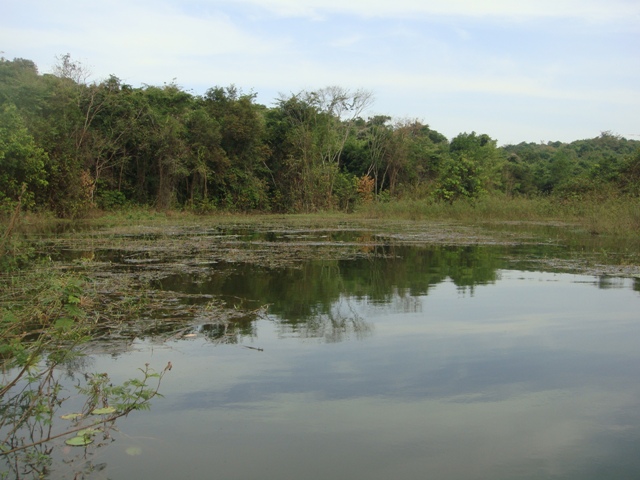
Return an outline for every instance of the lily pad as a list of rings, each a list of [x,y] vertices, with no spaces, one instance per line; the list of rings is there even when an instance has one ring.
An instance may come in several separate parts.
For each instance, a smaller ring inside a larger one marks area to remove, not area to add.
[[[94,409],[91,413],[94,415],[104,415],[111,414],[116,412],[116,409],[113,407],[104,407],[102,408]]]
[[[89,436],[83,435],[82,436],[78,435],[78,436],[73,437],[65,441],[66,444],[70,446],[85,446],[90,444],[93,442],[93,438]]]
[[[60,418],[66,420],[74,420],[82,417],[84,415],[81,413],[69,413],[71,414],[66,414],[61,416]]]
[[[142,454],[142,450],[140,447],[136,446],[130,446],[132,447],[128,447],[125,451],[127,455],[133,456],[137,456]]]

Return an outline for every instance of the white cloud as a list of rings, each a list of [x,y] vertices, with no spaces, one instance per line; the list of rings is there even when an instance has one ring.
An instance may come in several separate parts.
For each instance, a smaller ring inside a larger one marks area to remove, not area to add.
[[[437,130],[447,127],[449,136],[466,129],[485,130],[490,125],[496,129],[487,133],[515,142],[513,117],[524,118],[518,134],[531,128],[533,140],[553,137],[546,132],[574,132],[594,128],[593,136],[608,128],[626,135],[636,130],[632,112],[639,107],[637,51],[640,4],[637,0],[446,0],[350,0],[116,0],[97,2],[74,0],[23,0],[4,6],[0,20],[0,49],[7,58],[20,57],[34,60],[42,72],[49,72],[56,56],[67,53],[91,68],[94,81],[113,73],[135,87],[143,83],[158,85],[176,79],[178,84],[199,94],[211,86],[235,84],[247,90],[254,89],[261,95],[260,101],[269,104],[280,91],[286,93],[332,85],[373,90],[380,114],[424,118]]]
[[[217,11],[195,16],[167,3],[118,1],[104,2],[43,2],[26,0],[25,10],[32,10],[32,16],[24,27],[19,20],[1,29],[0,44],[9,55],[15,51],[39,51],[36,56],[43,71],[49,70],[57,55],[69,53],[77,60],[96,65],[92,68],[98,80],[111,73],[135,77],[136,81],[148,83],[167,81],[184,73],[191,78],[198,69],[197,64],[191,64],[190,59],[198,59],[204,63],[217,56],[264,56],[283,47],[283,42],[258,36],[239,27],[224,14]],[[192,67],[194,72],[183,72],[182,67]],[[46,62],[41,62],[43,50],[47,52]],[[21,53],[15,56],[30,57]]]
[[[357,0],[233,0],[233,3],[243,3],[266,9],[280,15],[293,16],[304,16],[317,19],[328,13],[340,13],[382,17],[404,17],[418,15],[426,16],[430,15],[445,16],[513,18],[579,18],[591,21],[637,21],[640,14],[640,4],[633,0],[494,0],[477,1],[473,0]]]

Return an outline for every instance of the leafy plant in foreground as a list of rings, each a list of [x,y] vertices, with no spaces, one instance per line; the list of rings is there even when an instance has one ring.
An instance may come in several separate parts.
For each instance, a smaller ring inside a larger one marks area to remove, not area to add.
[[[54,449],[66,439],[66,446],[87,446],[99,438],[103,441],[108,439],[117,419],[134,411],[149,409],[151,400],[157,395],[164,374],[171,369],[170,363],[160,372],[153,371],[148,364],[141,370],[142,378],[134,378],[114,386],[106,373],[83,374],[84,383],[76,385],[77,393],[85,403],[73,414],[60,415],[69,403],[77,403],[78,397],[65,387],[66,371],[62,367],[75,368],[83,362],[78,347],[89,340],[100,319],[86,280],[71,275],[51,274],[51,269],[41,272],[36,270],[11,277],[0,278],[5,285],[0,299],[0,367],[2,371],[0,382],[0,457],[4,462],[4,478],[43,478],[54,469],[52,455]]]

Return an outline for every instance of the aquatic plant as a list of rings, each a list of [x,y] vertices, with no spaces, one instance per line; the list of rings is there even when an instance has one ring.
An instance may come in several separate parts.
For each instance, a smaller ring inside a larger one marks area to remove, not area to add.
[[[4,478],[40,478],[52,470],[52,450],[65,439],[68,446],[88,446],[99,434],[103,440],[109,437],[117,419],[137,410],[149,409],[152,398],[160,395],[159,390],[163,375],[172,368],[170,363],[158,373],[147,364],[141,370],[141,378],[133,378],[115,386],[107,373],[86,373],[82,372],[83,358],[80,346],[87,342],[100,321],[100,314],[96,307],[96,296],[89,286],[88,279],[71,274],[60,273],[48,266],[10,275],[6,274],[1,278],[5,288],[0,298],[0,365],[2,376],[0,382],[0,457],[4,462]],[[76,413],[61,415],[70,403],[78,403],[78,399],[84,399],[84,405]],[[83,380],[75,386],[75,396],[68,386],[68,378],[78,374]]]

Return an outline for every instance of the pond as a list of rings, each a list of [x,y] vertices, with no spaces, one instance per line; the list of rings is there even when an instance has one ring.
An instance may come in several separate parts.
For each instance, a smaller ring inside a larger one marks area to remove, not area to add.
[[[241,229],[183,231],[105,241],[93,236],[90,243],[55,245],[59,262],[90,262],[95,273],[107,278],[145,278],[148,282],[149,310],[142,315],[153,328],[93,347],[87,361],[89,370],[108,372],[115,382],[131,377],[133,370],[147,363],[160,369],[170,361],[174,369],[163,378],[162,399],[154,399],[151,411],[135,413],[120,421],[112,443],[90,452],[95,478],[130,479],[216,478],[221,479],[439,479],[640,478],[640,280],[553,268],[573,255],[559,244],[532,241],[454,242],[414,233],[401,236],[367,229],[261,231]],[[64,461],[70,449],[58,449],[56,459]],[[173,248],[159,247],[168,235]]]

